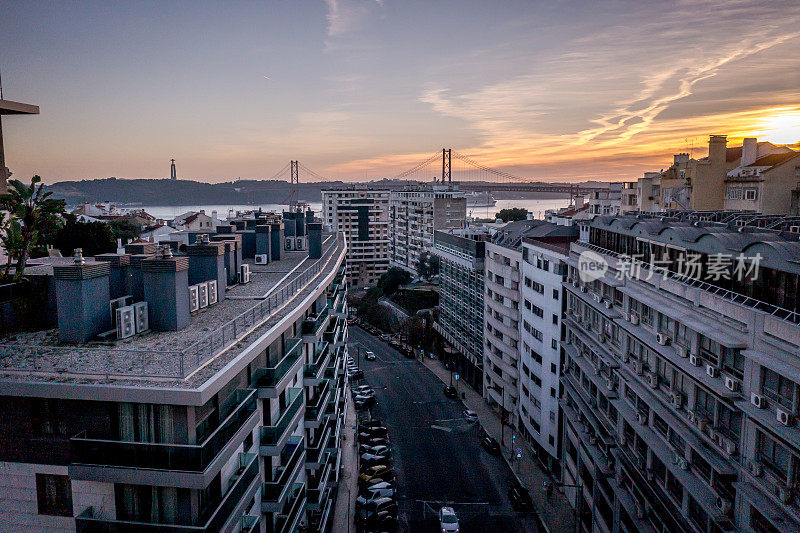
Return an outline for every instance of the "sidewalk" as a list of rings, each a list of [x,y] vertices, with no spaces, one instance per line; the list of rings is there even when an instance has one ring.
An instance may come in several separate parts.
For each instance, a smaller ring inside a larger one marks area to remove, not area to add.
[[[353,404],[349,382],[344,390],[347,396],[345,420],[340,435],[340,442],[342,454],[341,459],[341,471],[332,521],[332,533],[347,533],[356,531],[353,521],[355,510],[355,501],[358,495],[357,485],[358,461],[358,449],[356,444],[354,427],[357,423],[357,415]]]
[[[524,439],[517,437],[515,446],[522,449],[522,457],[509,463],[509,456],[513,453],[509,446],[503,447],[503,456],[517,477],[529,490],[537,512],[549,533],[571,533],[574,529],[574,513],[564,494],[555,489],[548,502],[542,482],[552,481],[549,474],[541,469],[537,460],[532,454],[531,449]],[[467,384],[458,384],[459,395],[465,394],[464,404],[468,408],[476,412],[480,423],[490,436],[501,442],[501,424],[499,416],[489,407],[481,396]],[[423,364],[446,384],[450,384],[450,371],[445,369],[441,361],[425,357]],[[507,435],[507,441],[511,439]]]

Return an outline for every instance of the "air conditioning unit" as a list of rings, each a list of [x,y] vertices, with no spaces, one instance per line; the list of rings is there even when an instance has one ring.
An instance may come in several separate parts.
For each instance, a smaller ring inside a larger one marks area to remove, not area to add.
[[[612,378],[607,378],[606,382],[607,388],[607,390],[611,391],[615,390],[616,386],[615,383]]]
[[[792,421],[790,413],[786,411],[780,407],[776,407],[776,418],[779,423],[785,426],[791,425]]]
[[[611,309],[612,307],[612,302],[609,300],[604,300],[604,305],[606,308],[607,309]]]
[[[255,257],[255,264],[261,265],[265,265],[268,264],[268,255],[266,254],[256,254]]]
[[[573,287],[578,288],[579,286],[579,281],[577,279],[573,279],[572,284]]]
[[[599,366],[595,366],[593,370],[594,371],[594,375],[598,376],[601,374],[601,370]]]
[[[669,344],[670,339],[669,338],[666,334],[662,333],[658,332],[660,333],[657,333],[656,338],[658,344],[663,346]]]
[[[718,368],[710,364],[706,364],[706,374],[710,377],[714,378],[718,377],[719,373],[719,372]]]
[[[296,237],[296,243],[295,250],[303,250],[305,246],[304,245],[304,237]]]
[[[648,375],[649,383],[650,387],[654,389],[658,388],[659,381],[658,379],[658,375],[654,372],[650,372]]]
[[[638,412],[637,415],[637,420],[640,425],[647,425],[648,423],[648,418],[644,413]]]
[[[582,285],[580,289],[582,293],[587,293],[588,291],[588,289],[586,285]]]
[[[751,393],[751,404],[760,409],[763,409],[767,407],[767,401],[765,397],[756,393]]]
[[[136,334],[143,333],[149,329],[149,323],[148,306],[147,302],[138,302],[133,305],[134,312],[135,330]]]
[[[131,305],[132,296],[124,296],[119,298],[114,299],[109,302],[110,310],[110,314],[113,324],[111,325],[116,325],[116,310],[121,307]]]
[[[594,300],[596,303],[600,303],[601,301],[601,297],[597,294],[593,294],[592,296]]]
[[[637,360],[635,363],[635,371],[637,375],[643,375],[644,371],[644,364],[641,360]]]
[[[294,248],[295,239],[292,237],[285,237],[285,250],[293,250]]]
[[[197,285],[189,286],[189,292],[190,312],[195,312],[199,310],[199,293]]]
[[[733,378],[726,376],[725,379],[725,384],[726,388],[730,390],[730,391],[737,392],[740,390],[741,384],[739,381]]]
[[[135,334],[134,311],[133,306],[124,306],[122,307],[118,307],[115,312],[116,316],[116,324],[117,338],[120,339],[131,337]]]
[[[677,458],[677,466],[682,470],[688,470],[689,466],[688,460],[684,457],[679,455]]]
[[[737,446],[736,442],[732,440],[725,437],[721,437],[723,442],[723,447],[725,451],[728,456],[734,456],[737,452]]]
[[[749,468],[750,474],[754,476],[755,477],[761,477],[763,474],[763,469],[761,464],[757,462],[754,461],[749,463]]]
[[[689,359],[690,364],[693,366],[697,367],[701,365],[701,358],[694,354],[690,354]]]
[[[630,316],[630,322],[634,325],[638,325],[639,323],[639,319],[638,315],[634,315],[636,314]]]
[[[683,403],[683,397],[681,393],[677,392],[671,392],[670,395],[670,401],[674,408],[679,409],[682,407]]]
[[[240,283],[250,283],[250,267],[248,264],[240,265],[239,280]]]
[[[218,285],[217,280],[210,280],[207,282],[208,286],[208,305],[215,305],[218,301]]]
[[[684,347],[680,346],[676,346],[676,353],[680,358],[684,358],[684,359],[688,357],[688,350]]]
[[[204,308],[208,306],[208,286],[207,282],[197,284],[198,290],[198,299],[200,308]]]
[[[723,514],[727,514],[731,511],[732,505],[729,499],[721,496],[718,496],[716,500],[716,507],[719,512]]]

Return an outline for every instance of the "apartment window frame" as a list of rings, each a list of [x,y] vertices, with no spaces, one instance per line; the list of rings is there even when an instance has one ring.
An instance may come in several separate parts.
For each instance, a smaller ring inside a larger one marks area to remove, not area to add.
[[[71,489],[71,482],[68,475],[60,475],[37,473],[35,474],[37,498],[37,512],[41,515],[73,517],[73,509]]]

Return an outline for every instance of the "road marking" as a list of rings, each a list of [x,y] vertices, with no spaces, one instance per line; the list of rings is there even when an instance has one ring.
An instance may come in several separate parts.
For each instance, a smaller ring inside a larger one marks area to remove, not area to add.
[[[429,426],[432,428],[430,429],[438,429],[450,433],[448,432],[452,432],[452,428],[445,427],[431,424],[433,425]]]

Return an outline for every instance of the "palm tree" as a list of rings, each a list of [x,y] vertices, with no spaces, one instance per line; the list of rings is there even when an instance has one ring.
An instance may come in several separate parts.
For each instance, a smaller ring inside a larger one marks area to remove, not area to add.
[[[36,241],[40,226],[56,215],[64,213],[65,201],[50,198],[53,192],[45,191],[40,176],[36,175],[31,179],[31,183],[28,187],[18,180],[12,180],[8,182],[9,188],[8,192],[0,197],[0,203],[21,226],[21,248],[17,257],[16,277],[22,276],[28,259],[31,247]]]
[[[14,259],[18,258],[22,248],[22,227],[18,221],[10,218],[3,223],[5,213],[0,213],[0,242],[5,250],[7,255],[7,262],[4,270],[3,277],[7,278]]]

